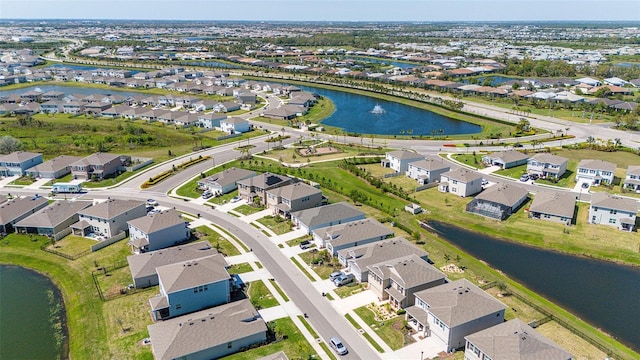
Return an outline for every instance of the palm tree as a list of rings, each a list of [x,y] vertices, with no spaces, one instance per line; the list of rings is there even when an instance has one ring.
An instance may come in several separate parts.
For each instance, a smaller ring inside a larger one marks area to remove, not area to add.
[[[586,141],[589,146],[589,147],[593,148],[593,146],[595,143],[595,138],[593,136],[589,136],[586,140]]]

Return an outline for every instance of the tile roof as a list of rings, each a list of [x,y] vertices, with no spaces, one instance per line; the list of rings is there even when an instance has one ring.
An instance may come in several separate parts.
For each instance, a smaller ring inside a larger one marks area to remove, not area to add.
[[[173,209],[169,209],[128,221],[129,225],[134,227],[147,234],[155,232],[178,225],[186,225],[186,221],[182,219],[179,213]]]
[[[415,293],[415,296],[429,305],[428,311],[433,314],[450,328],[458,326],[490,314],[506,309],[506,306],[496,299],[464,278],[456,281],[420,291]]]
[[[202,285],[209,284],[225,280],[231,278],[226,268],[227,263],[223,255],[219,254],[215,254],[206,257],[180,262],[162,266],[156,268],[159,280],[167,294]]]
[[[203,181],[211,183],[215,183],[223,187],[231,184],[235,184],[236,182],[249,177],[255,176],[256,172],[252,171],[233,167],[212,175],[204,179]]]
[[[138,200],[128,200],[108,199],[108,200],[78,212],[80,215],[91,216],[106,219],[111,219],[115,217],[140,206],[144,207],[145,203]]]
[[[55,172],[68,167],[72,164],[76,162],[81,159],[81,157],[64,155],[62,155],[57,157],[35,166],[28,169],[27,172]]]
[[[633,166],[629,165],[626,174],[629,175],[640,175],[640,166]]]
[[[375,219],[367,218],[368,219],[354,221],[315,230],[314,233],[318,236],[329,241],[333,248],[346,244],[381,236],[389,236],[393,235],[393,231],[389,229]]]
[[[44,228],[49,227],[53,228],[74,216],[77,212],[90,206],[91,206],[91,202],[87,201],[56,201],[42,210],[31,215],[15,224],[16,227],[33,227]]]
[[[159,322],[148,326],[149,333],[153,349],[154,357],[159,360],[166,360],[179,358],[257,334],[265,334],[268,328],[248,299],[244,299],[185,315],[180,317]]]
[[[120,155],[115,154],[105,153],[98,152],[90,155],[79,160],[70,165],[75,166],[79,166],[98,165],[102,165],[114,160],[118,160],[119,162]]]
[[[591,195],[591,207],[601,207],[609,209],[613,209],[631,212],[636,213],[638,212],[638,202],[632,199],[615,196],[605,192],[596,192]]]
[[[561,192],[541,191],[536,194],[532,203],[530,206],[530,211],[533,212],[548,214],[558,216],[569,218],[573,218],[574,212],[575,210],[576,198],[574,194]]]
[[[291,213],[292,218],[296,218],[300,222],[308,227],[312,227],[358,216],[364,216],[364,213],[354,207],[345,201],[333,204],[307,209]]]
[[[0,163],[20,163],[37,157],[41,157],[43,154],[21,151],[16,151],[9,154],[0,156]]]
[[[238,184],[242,184],[246,186],[250,186],[262,188],[268,188],[284,181],[292,180],[287,176],[269,173],[268,173],[259,174],[253,177],[245,179],[238,181]]]
[[[515,206],[522,198],[527,196],[529,192],[525,189],[508,183],[499,183],[488,188],[475,197],[476,200],[481,200],[488,201],[511,207]]]
[[[567,360],[572,358],[572,355],[544,336],[528,325],[517,318],[466,336],[466,340],[478,348],[485,354],[493,360],[510,360],[514,359],[529,360]]]
[[[217,254],[217,252],[207,241],[197,242],[140,254],[127,256],[127,260],[129,264],[129,268],[133,278],[139,278],[154,275],[156,274],[156,268],[162,266],[195,259]]]

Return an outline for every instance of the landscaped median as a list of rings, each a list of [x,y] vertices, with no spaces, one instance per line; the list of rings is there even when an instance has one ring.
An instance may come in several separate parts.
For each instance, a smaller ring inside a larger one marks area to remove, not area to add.
[[[162,181],[175,174],[187,168],[196,164],[207,160],[211,158],[211,156],[204,156],[200,155],[195,159],[190,158],[189,160],[182,163],[177,166],[173,165],[172,169],[163,172],[159,174],[149,178],[149,180],[144,182],[141,186],[141,188],[145,189],[156,185]]]

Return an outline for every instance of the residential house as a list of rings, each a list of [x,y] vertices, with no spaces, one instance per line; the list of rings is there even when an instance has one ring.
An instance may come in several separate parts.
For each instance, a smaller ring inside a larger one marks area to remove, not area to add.
[[[43,162],[42,154],[20,151],[16,151],[6,155],[0,155],[0,176],[25,176],[26,170]]]
[[[132,247],[133,252],[138,253],[156,250],[169,247],[183,242],[192,236],[188,227],[188,222],[183,220],[178,212],[172,208],[155,213],[151,213],[136,219],[128,221],[128,227],[130,239],[129,243]]]
[[[233,167],[222,171],[202,179],[197,182],[199,189],[211,191],[214,194],[220,195],[228,193],[237,189],[238,187],[237,182],[246,179],[256,176],[256,172],[252,171]]]
[[[50,205],[43,209],[15,223],[14,227],[18,233],[44,235],[52,238],[57,241],[67,235],[71,232],[69,228],[70,225],[77,222],[79,217],[78,212],[90,206],[92,202],[82,201],[55,201]]]
[[[251,127],[250,123],[246,120],[238,117],[229,117],[231,118],[220,119],[220,127],[221,131],[231,134],[244,133],[250,131]]]
[[[54,114],[61,113],[63,112],[63,108],[62,106],[63,102],[59,100],[51,100],[40,104],[41,112],[45,114]]]
[[[104,153],[98,152],[81,159],[71,164],[71,171],[74,179],[85,179],[89,180],[94,179],[102,179],[114,174],[120,170],[124,170],[122,165],[121,156],[116,154]]]
[[[528,359],[533,360],[573,360],[572,355],[519,319],[516,318],[511,320],[480,331],[469,335],[465,337],[466,343],[464,356],[465,360],[483,360],[487,359],[496,360]]]
[[[456,168],[458,169],[451,170],[442,174],[440,179],[439,190],[441,192],[451,193],[463,197],[471,196],[482,191],[482,179],[481,175],[474,171],[462,168]]]
[[[73,101],[62,103],[63,113],[68,114],[82,114],[84,111],[85,102]]]
[[[518,151],[514,150],[504,151],[496,152],[482,156],[482,162],[490,166],[498,166],[502,168],[502,169],[506,169],[526,164],[529,156]]]
[[[531,157],[527,161],[527,174],[535,174],[542,178],[553,179],[560,179],[566,171],[568,159],[548,153],[538,153]]]
[[[167,265],[196,259],[217,254],[217,252],[207,241],[201,241],[154,251],[138,254],[131,255],[126,258],[128,262],[134,286],[137,288],[144,288],[158,285],[158,276],[155,268]]]
[[[210,113],[208,114],[198,114],[198,120],[199,126],[207,129],[220,128],[220,121],[226,119],[226,115],[218,113]]]
[[[286,107],[277,107],[279,108],[266,109],[261,115],[261,116],[269,118],[284,120],[291,120],[297,117],[297,111]]]
[[[586,182],[594,185],[607,184],[612,184],[614,179],[614,173],[616,168],[616,164],[602,160],[586,159],[580,161],[577,168],[575,182]]]
[[[154,358],[158,360],[191,359],[217,359],[267,341],[267,326],[248,298],[227,304],[196,312],[189,315],[149,325],[148,330]]]
[[[597,192],[591,194],[591,205],[589,211],[589,223],[594,224],[600,224],[612,226],[624,231],[633,231],[636,223],[636,217],[638,210],[638,202],[632,199],[615,196],[605,192]]]
[[[482,192],[466,205],[466,211],[483,216],[499,220],[505,220],[521,206],[528,198],[528,190],[508,183],[498,183]]]
[[[84,236],[92,234],[96,237],[101,236],[106,238],[110,238],[128,230],[128,221],[141,217],[146,215],[145,202],[134,200],[123,200],[109,199],[90,207],[82,210],[78,212],[79,218],[77,223],[70,225],[75,235]]]
[[[153,321],[164,320],[230,302],[233,279],[229,274],[227,270],[228,265],[223,255],[215,254],[200,258],[156,267],[158,277],[160,294],[149,299]]]
[[[623,189],[634,190],[637,192],[640,191],[640,166],[632,166],[634,165],[628,167],[625,178],[623,184]]]
[[[249,203],[253,203],[255,198],[261,205],[266,205],[267,197],[266,191],[278,187],[287,185],[293,183],[294,179],[281,175],[269,173],[265,173],[237,181],[239,196]]]
[[[26,174],[35,178],[42,178],[55,179],[63,177],[71,172],[71,164],[72,164],[80,160],[82,158],[75,156],[62,155],[35,166],[31,167],[26,170]]]
[[[415,301],[414,293],[446,283],[446,275],[415,254],[411,254],[404,257],[398,258],[391,261],[385,261],[367,266],[369,273],[368,287],[377,295],[379,300],[384,300],[389,299],[390,306],[394,309],[399,309],[414,305]]]
[[[407,176],[417,181],[419,185],[423,185],[439,181],[443,173],[450,171],[450,166],[441,157],[435,156],[428,156],[423,160],[419,160],[408,164]]]
[[[8,201],[5,197],[0,198],[0,232],[4,234],[12,232],[15,224],[40,210],[48,205],[48,200],[45,198],[37,195],[34,197],[22,197],[24,198],[17,197]]]
[[[541,191],[537,192],[531,205],[529,208],[529,217],[537,219],[558,222],[568,225],[572,224],[576,210],[576,199],[575,195],[562,192]]]
[[[394,237],[354,247],[339,250],[337,255],[339,263],[347,268],[350,273],[354,274],[358,282],[367,282],[368,278],[369,270],[367,266],[385,262],[392,262],[400,258],[413,254],[426,261],[428,260],[428,253],[411,243],[403,237]]]
[[[313,231],[313,240],[316,244],[318,248],[322,248],[326,247],[331,255],[335,256],[339,250],[357,246],[385,239],[394,235],[394,232],[376,220],[371,218],[340,224],[318,229]]]
[[[403,150],[399,150],[395,151],[387,152],[385,156],[385,160],[382,161],[382,167],[389,167],[397,173],[401,173],[403,174],[407,172],[409,163],[425,159],[423,156],[414,152]]]
[[[406,308],[406,318],[409,325],[413,327],[426,337],[434,337],[443,345],[446,352],[451,352],[466,345],[464,337],[504,322],[504,315],[506,306],[467,280],[461,279],[415,293],[415,305],[410,307]]]
[[[275,188],[266,191],[267,195],[267,200],[266,204],[268,208],[273,209],[275,213],[284,217],[289,217],[290,213],[293,212],[315,207],[322,205],[323,201],[322,191],[315,187],[309,185],[303,182],[295,183]]]
[[[308,234],[317,229],[363,219],[366,217],[364,213],[353,206],[346,202],[337,203],[316,207],[290,213],[292,223],[295,226],[305,230]]]

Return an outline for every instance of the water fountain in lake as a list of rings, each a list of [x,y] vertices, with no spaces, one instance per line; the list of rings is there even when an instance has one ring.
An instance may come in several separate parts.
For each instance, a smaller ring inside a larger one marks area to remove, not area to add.
[[[386,110],[382,108],[379,104],[376,104],[372,110],[371,109],[370,113],[375,114],[382,114],[386,112]]]

